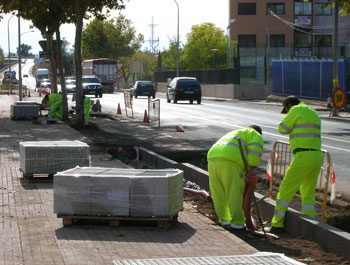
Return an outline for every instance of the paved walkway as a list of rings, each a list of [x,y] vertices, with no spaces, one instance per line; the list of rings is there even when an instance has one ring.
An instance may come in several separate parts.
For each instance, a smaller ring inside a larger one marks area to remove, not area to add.
[[[157,229],[150,227],[123,227],[113,228],[105,226],[75,226],[68,228],[62,226],[62,221],[53,212],[53,190],[52,183],[31,183],[22,177],[19,167],[19,141],[54,140],[80,140],[88,143],[86,138],[65,124],[61,123],[48,125],[44,124],[34,124],[28,120],[14,121],[10,119],[10,106],[18,97],[14,95],[0,95],[0,264],[70,264],[112,264],[112,260],[129,259],[145,259],[182,257],[219,256],[242,255],[256,253],[255,249],[232,234],[215,225],[212,221],[199,213],[186,204],[183,211],[179,213],[179,222],[169,230]],[[101,152],[92,156],[92,165],[118,167],[125,165],[115,160],[108,163]]]

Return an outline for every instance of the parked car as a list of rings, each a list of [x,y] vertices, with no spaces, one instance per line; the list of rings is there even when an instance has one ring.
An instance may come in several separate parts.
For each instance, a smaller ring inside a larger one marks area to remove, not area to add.
[[[51,83],[49,79],[43,79],[43,81],[42,79],[40,83],[39,92],[41,92],[43,94],[50,94],[51,92]]]
[[[346,96],[345,107],[345,111],[350,112],[350,90],[346,92]]]
[[[76,91],[76,80],[72,79],[67,79],[65,83],[66,85],[66,89],[67,93],[75,93]]]
[[[153,85],[152,81],[136,81],[134,85],[130,88],[130,95],[136,98],[139,96],[145,96],[155,98],[156,92],[155,86]]]
[[[102,86],[101,84],[96,77],[92,76],[83,76],[82,81],[83,93],[84,95],[93,94],[96,96],[94,97],[100,97],[100,99],[103,95]]]
[[[13,76],[11,71],[5,71],[4,74],[2,81],[3,84],[11,84],[16,85],[18,84],[18,80],[17,80],[15,75],[14,74]]]
[[[199,83],[196,79],[197,78],[189,77],[177,77],[172,80],[171,81],[167,87],[167,102],[170,103],[172,99],[174,103],[176,103],[180,100],[189,100],[191,104],[192,104],[195,99],[199,105],[200,103],[201,105],[201,87]]]

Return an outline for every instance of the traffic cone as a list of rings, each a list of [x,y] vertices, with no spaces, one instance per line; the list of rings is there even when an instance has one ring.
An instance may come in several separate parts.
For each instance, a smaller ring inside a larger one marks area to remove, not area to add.
[[[121,111],[120,104],[118,102],[117,114],[122,114]]]
[[[41,90],[39,90],[39,97],[43,96],[41,94]]]
[[[22,97],[25,98],[25,92],[23,90]]]
[[[149,123],[149,119],[147,114],[147,110],[145,109],[143,121],[143,123]]]
[[[28,95],[26,96],[31,97],[30,90],[29,88],[28,91]]]
[[[176,127],[176,131],[179,132],[184,132],[184,129],[179,123]]]

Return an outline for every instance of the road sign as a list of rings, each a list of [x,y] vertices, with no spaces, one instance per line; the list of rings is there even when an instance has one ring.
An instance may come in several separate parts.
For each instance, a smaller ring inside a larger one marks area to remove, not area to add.
[[[49,58],[50,56],[50,52],[44,51],[39,51],[39,57],[42,58]]]
[[[16,72],[14,71],[12,71],[11,74],[12,76],[16,76]]]
[[[345,101],[345,93],[343,89],[339,87],[337,87],[334,92],[333,97],[333,102],[334,106],[336,109],[340,109],[344,107]]]

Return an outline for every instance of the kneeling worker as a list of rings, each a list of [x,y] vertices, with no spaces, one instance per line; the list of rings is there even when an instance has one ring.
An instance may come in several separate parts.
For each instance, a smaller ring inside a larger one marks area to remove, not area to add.
[[[88,125],[90,113],[91,105],[92,103],[89,97],[85,96],[84,97],[83,101],[84,107],[84,124],[87,125]]]
[[[263,152],[264,141],[263,141],[261,128],[256,125],[252,125],[246,128],[229,132],[218,140],[210,149],[207,155],[209,176],[210,191],[213,199],[214,207],[220,223],[223,227],[229,230],[238,232],[246,230],[244,224],[252,220],[245,220],[244,212],[242,207],[245,182],[251,183],[254,167],[260,163],[260,159]],[[249,167],[248,172],[245,172],[245,168],[240,149],[238,139],[240,140],[247,163]],[[250,224],[247,228],[253,229]]]
[[[321,141],[321,120],[317,113],[302,102],[296,96],[288,96],[283,102],[283,110],[280,112],[286,114],[277,128],[281,134],[289,134],[290,146],[294,156],[280,185],[276,200],[276,205],[274,215],[271,222],[271,226],[270,233],[280,234],[285,232],[284,227],[285,214],[288,208],[288,205],[296,193],[299,188],[302,201],[302,213],[308,216],[315,217],[315,189],[322,162]]]
[[[49,116],[56,117],[61,120],[62,120],[63,114],[63,99],[62,94],[50,94],[49,93],[48,98],[50,102],[50,109],[48,113]]]

